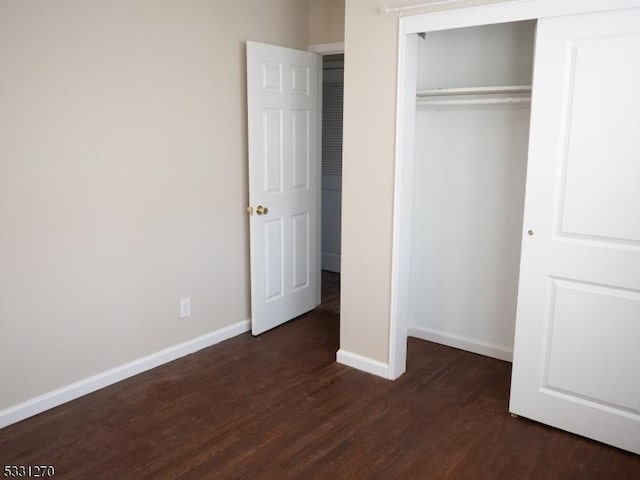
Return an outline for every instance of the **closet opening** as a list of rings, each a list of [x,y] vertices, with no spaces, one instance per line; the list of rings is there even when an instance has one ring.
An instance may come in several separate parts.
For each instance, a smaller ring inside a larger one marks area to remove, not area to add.
[[[629,94],[640,81],[640,2],[582,2],[538,0],[531,2],[504,2],[401,17],[399,21],[397,109],[390,323],[389,378],[398,378],[407,368],[407,339],[414,336],[512,362],[508,412],[634,452],[640,452],[640,425],[637,413],[638,386],[628,360],[637,353],[636,343],[640,275],[640,260],[638,215],[638,144],[630,129],[640,101]],[[482,387],[468,368],[456,369],[455,359],[472,355],[450,349],[444,357],[431,356],[427,368],[446,368],[463,377],[460,385]],[[444,353],[445,347],[412,338],[410,347]],[[510,364],[477,357],[478,363],[492,363],[505,374]],[[416,371],[422,367],[409,358],[409,370]],[[432,393],[439,395],[438,372]]]
[[[405,349],[407,337],[415,337],[507,361],[512,361],[517,298],[529,131],[532,72],[536,21],[523,21],[414,34],[408,53],[416,57],[415,78],[405,80],[415,90],[415,95],[406,92],[407,102],[414,101],[412,161],[403,168],[403,205],[411,205],[398,219],[404,251],[396,253],[403,262],[396,287],[405,326],[398,333]]]

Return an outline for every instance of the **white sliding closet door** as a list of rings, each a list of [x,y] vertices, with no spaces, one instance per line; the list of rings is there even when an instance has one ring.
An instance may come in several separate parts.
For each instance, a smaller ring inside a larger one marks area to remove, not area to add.
[[[515,413],[640,454],[640,91],[640,9],[539,20],[533,91],[531,134],[525,203],[524,230],[510,410]]]

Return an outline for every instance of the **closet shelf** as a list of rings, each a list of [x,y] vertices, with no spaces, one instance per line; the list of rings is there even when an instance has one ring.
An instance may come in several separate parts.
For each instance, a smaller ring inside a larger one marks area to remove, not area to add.
[[[517,93],[530,93],[532,88],[531,85],[514,85],[512,86],[498,86],[476,87],[447,88],[429,89],[418,90],[415,95],[419,98],[445,96],[472,95],[495,95]]]
[[[448,88],[421,90],[417,91],[416,98],[416,106],[433,107],[481,106],[526,104],[531,102],[531,86],[527,85],[515,85],[510,86],[471,87],[457,88]]]
[[[505,97],[503,98],[499,97],[491,98],[453,99],[420,99],[416,102],[417,105],[434,106],[447,106],[480,105],[494,105],[515,104],[530,103],[532,98],[528,97]]]

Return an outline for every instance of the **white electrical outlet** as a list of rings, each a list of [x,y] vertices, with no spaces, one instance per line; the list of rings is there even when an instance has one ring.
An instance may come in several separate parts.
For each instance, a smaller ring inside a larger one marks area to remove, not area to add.
[[[180,318],[190,317],[191,313],[191,299],[189,298],[184,298],[180,300]]]

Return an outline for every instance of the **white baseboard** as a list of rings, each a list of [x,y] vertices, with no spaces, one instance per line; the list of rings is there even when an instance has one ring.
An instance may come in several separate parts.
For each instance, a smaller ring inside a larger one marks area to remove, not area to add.
[[[0,411],[0,428],[2,428],[60,405],[118,382],[200,350],[246,332],[250,329],[250,320],[244,320],[188,341],[167,348],[147,356],[119,366],[25,401],[7,409]]]
[[[391,379],[391,372],[388,363],[380,362],[364,356],[340,349],[337,353],[336,358],[337,363],[341,364],[387,379]]]
[[[513,358],[513,349],[488,342],[447,332],[420,326],[412,325],[407,330],[407,336],[413,337],[446,345],[452,347],[464,350],[505,361],[512,362]]]
[[[322,252],[322,258],[321,262],[322,270],[326,270],[332,272],[340,273],[341,259],[341,255],[337,254],[328,253]]]

